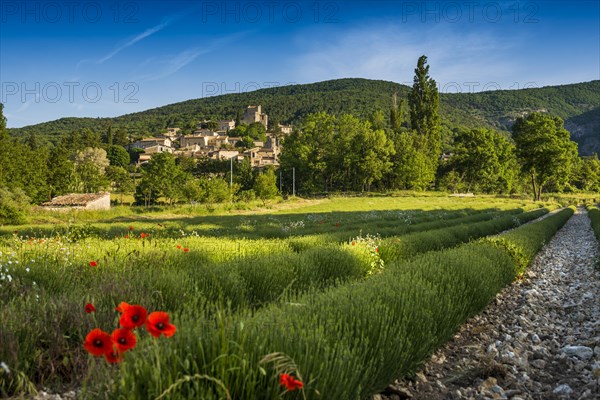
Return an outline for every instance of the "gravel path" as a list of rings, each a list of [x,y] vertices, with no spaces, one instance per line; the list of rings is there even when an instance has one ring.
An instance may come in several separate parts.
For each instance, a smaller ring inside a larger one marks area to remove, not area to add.
[[[434,400],[445,399],[493,399],[534,400],[571,399],[600,399],[600,272],[593,266],[599,250],[585,209],[579,210],[540,252],[523,280],[515,283],[502,291],[486,310],[463,325],[452,341],[437,352],[413,380],[401,380],[387,388],[384,393],[373,396],[373,400],[395,400],[407,398]]]

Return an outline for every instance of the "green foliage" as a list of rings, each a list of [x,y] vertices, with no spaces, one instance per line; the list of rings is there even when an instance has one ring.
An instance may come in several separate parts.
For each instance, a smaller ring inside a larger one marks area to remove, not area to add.
[[[379,183],[392,166],[390,157],[394,152],[393,145],[383,130],[373,130],[369,122],[361,121],[352,115],[344,115],[337,117],[324,113],[310,114],[304,121],[302,128],[294,131],[291,135],[285,138],[281,158],[281,169],[288,172],[295,168],[296,172],[296,190],[302,193],[355,190],[359,191],[370,190],[372,185]]]
[[[427,65],[427,57],[423,55],[419,59],[415,70],[414,83],[408,97],[409,101],[411,129],[426,137],[431,156],[435,159],[440,155],[439,116],[438,112],[439,106],[439,96],[436,81],[429,76],[429,70],[430,66]]]
[[[513,137],[517,145],[517,155],[523,171],[530,175],[535,200],[539,200],[544,187],[552,185],[555,189],[562,190],[566,185],[577,158],[577,144],[570,140],[570,132],[564,129],[562,119],[539,113],[531,113],[526,117],[517,119],[513,127]]]
[[[25,195],[24,191],[18,188],[13,190],[12,192],[5,188],[0,187],[0,224],[18,225],[26,222],[30,207],[30,198]]]
[[[110,163],[110,165],[125,168],[130,164],[130,155],[124,147],[117,145],[110,145],[107,150],[107,157]]]
[[[109,165],[109,161],[107,157],[107,152],[101,148],[86,147],[86,148],[76,153],[74,157],[74,171],[76,176],[75,183],[75,190],[84,193],[93,193],[98,192],[106,187],[108,183],[105,175],[106,169]]]
[[[106,170],[106,176],[110,183],[113,192],[120,194],[120,203],[123,204],[123,195],[133,193],[135,192],[135,185],[133,180],[130,175],[123,167],[115,166],[110,165]]]
[[[265,203],[269,200],[273,199],[279,195],[279,191],[277,187],[277,180],[274,169],[270,168],[266,168],[263,172],[258,174],[255,179],[253,189],[257,197]]]
[[[150,367],[146,358],[136,355],[120,371],[120,382],[109,389],[114,397],[127,394],[137,397],[154,397],[175,383],[181,376],[206,375],[221,383],[233,398],[258,399],[276,398],[279,392],[277,375],[260,363],[266,355],[279,354],[302,375],[304,386],[304,394],[308,398],[365,398],[382,390],[399,376],[413,373],[430,354],[453,335],[459,325],[481,310],[495,297],[496,293],[515,278],[516,265],[510,253],[502,247],[484,242],[476,242],[453,249],[421,255],[409,261],[387,263],[384,272],[364,280],[354,281],[319,292],[307,293],[288,302],[273,305],[248,315],[217,316],[212,323],[194,316],[181,315],[180,324],[189,327],[167,346],[161,346]],[[534,233],[526,248],[540,248],[565,220],[565,212],[517,230],[522,239]],[[199,397],[213,399],[221,394],[213,385],[178,385],[178,390],[170,393],[174,398]],[[277,274],[288,271],[290,266],[282,261],[283,268]],[[185,361],[172,361],[176,354]],[[254,274],[252,279],[259,284],[261,280]],[[264,279],[276,279],[274,274]],[[348,368],[349,364],[361,368]],[[154,373],[159,368],[160,376]]]
[[[549,216],[537,223],[524,226],[495,238],[484,239],[484,241],[490,242],[496,246],[505,250],[513,258],[515,265],[515,274],[519,276],[523,274],[538,252],[554,235],[566,222],[574,214],[574,208],[570,207],[562,210],[553,215]]]
[[[174,203],[180,195],[180,190],[181,184],[184,180],[184,174],[181,168],[176,162],[175,158],[171,153],[164,152],[155,154],[143,168],[141,181],[136,189],[135,196],[137,204],[148,206],[155,203],[159,197],[164,196],[170,204]]]
[[[449,227],[438,229],[432,229],[396,238],[389,238],[382,241],[380,247],[380,255],[385,262],[408,259],[420,253],[434,251],[464,243],[475,239],[519,226],[523,223],[539,217],[547,213],[548,209],[538,209],[515,215],[505,215],[486,220],[480,216],[476,216],[481,222],[461,221],[453,221]]]
[[[10,129],[11,135],[22,138],[32,134],[44,142],[55,142],[72,131],[81,131],[84,127],[102,134],[112,125],[114,134],[113,144],[124,145],[128,143],[126,135],[134,137],[149,133],[153,135],[161,133],[166,126],[178,126],[192,131],[199,116],[209,116],[217,113],[216,118],[235,118],[242,106],[249,104],[261,104],[271,119],[287,123],[299,124],[308,114],[323,111],[335,115],[352,114],[363,120],[369,118],[375,111],[382,110],[389,116],[390,98],[395,92],[401,100],[406,97],[411,88],[393,82],[361,79],[340,79],[304,85],[292,85],[264,89],[249,93],[233,93],[220,96],[190,100],[116,118],[67,118],[27,127]],[[591,155],[593,151],[600,152],[600,142],[591,135],[600,120],[600,81],[520,90],[507,90],[476,93],[440,93],[440,114],[442,123],[452,127],[463,126],[469,128],[489,128],[508,132],[516,117],[523,113],[543,109],[562,118],[574,127],[587,127],[588,134],[577,138],[586,150],[584,154]],[[117,142],[117,135],[125,137]]]
[[[27,379],[59,392],[85,381],[84,398],[155,398],[177,382],[169,397],[221,398],[223,392],[208,380],[180,382],[183,376],[207,375],[221,381],[234,398],[276,398],[280,393],[276,372],[259,361],[279,348],[293,357],[302,374],[309,398],[316,396],[315,388],[325,395],[374,391],[395,371],[380,372],[400,359],[414,366],[422,350],[430,348],[413,339],[421,326],[428,339],[441,343],[434,324],[439,315],[453,314],[455,292],[465,291],[457,301],[456,314],[467,308],[462,301],[479,301],[494,279],[503,272],[495,268],[500,258],[493,253],[490,260],[481,261],[477,252],[463,266],[473,268],[472,262],[479,262],[486,268],[479,275],[450,264],[448,252],[431,261],[432,276],[461,276],[460,281],[445,280],[438,290],[448,292],[431,314],[415,312],[401,295],[429,293],[429,276],[397,287],[395,270],[423,274],[423,264],[417,262],[413,268],[386,261],[382,273],[375,245],[381,244],[368,233],[382,232],[382,237],[401,237],[437,227],[473,224],[499,217],[521,215],[517,207],[534,208],[535,204],[505,199],[457,199],[430,195],[419,197],[408,196],[323,199],[292,210],[295,203],[286,204],[286,211],[261,215],[233,215],[225,209],[220,216],[174,217],[172,208],[137,216],[130,209],[118,207],[107,212],[58,214],[48,226],[10,227],[0,230],[0,268],[10,267],[11,282],[0,281],[0,339],[0,358],[26,379],[0,383],[9,396],[23,394]],[[87,355],[80,344],[88,331],[97,326],[116,326],[113,308],[121,301],[147,306],[149,310],[168,310],[179,331],[169,340],[139,337],[140,353],[128,353],[122,368],[105,367]],[[348,382],[349,392],[339,384],[329,385],[336,373]],[[84,314],[83,304],[93,302],[98,310],[93,316]],[[374,330],[387,324],[381,335],[369,331],[370,319],[375,316]],[[387,347],[405,339],[417,344],[413,351],[407,342],[399,348]],[[373,238],[353,247],[349,238]],[[379,276],[387,276],[375,286],[361,287]],[[367,369],[348,369],[347,362],[358,363]],[[58,219],[95,222],[57,224]],[[341,308],[328,309],[326,295]],[[408,336],[399,335],[398,326],[408,329]],[[412,328],[396,323],[406,317]],[[387,313],[390,306],[407,314]],[[395,358],[380,357],[391,349]],[[88,265],[92,259],[99,263],[94,269]],[[326,307],[322,314],[312,303]],[[430,304],[429,296],[416,304]],[[151,235],[146,239],[139,238],[141,231]],[[315,322],[318,330],[309,331]],[[185,253],[178,245],[191,250]]]
[[[473,191],[487,193],[510,193],[519,172],[515,152],[515,146],[502,134],[487,129],[477,129],[475,130],[460,130],[454,140],[454,153],[446,165],[441,168],[447,171],[444,175],[454,172],[455,174],[447,179],[455,190],[460,184],[464,184],[464,190],[468,192]]]

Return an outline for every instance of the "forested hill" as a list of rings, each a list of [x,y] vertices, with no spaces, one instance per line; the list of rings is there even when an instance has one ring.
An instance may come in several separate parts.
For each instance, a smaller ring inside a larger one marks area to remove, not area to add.
[[[126,128],[131,136],[160,133],[166,126],[176,126],[190,132],[198,121],[209,119],[233,118],[249,104],[261,104],[271,120],[286,123],[298,123],[309,113],[324,111],[335,114],[350,113],[366,119],[376,110],[382,110],[388,114],[392,96],[395,92],[399,100],[405,99],[410,88],[393,82],[352,78],[333,80],[310,84],[294,85],[257,90],[253,92],[229,94],[186,101],[115,118],[66,118],[22,128],[10,130],[11,134],[25,138],[34,135],[39,139],[50,140],[72,131],[87,128],[103,134],[111,125],[113,129]],[[530,89],[493,91],[478,93],[441,94],[441,107],[442,121],[448,129],[456,126],[493,128],[499,130],[509,130],[515,118],[528,111],[541,110],[560,116],[566,121],[566,126],[573,134],[573,138],[580,143],[580,154],[600,153],[600,80],[590,82]]]

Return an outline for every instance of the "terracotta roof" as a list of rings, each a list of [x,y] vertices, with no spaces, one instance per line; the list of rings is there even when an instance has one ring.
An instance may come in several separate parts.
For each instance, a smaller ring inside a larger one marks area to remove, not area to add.
[[[88,194],[69,194],[53,198],[52,201],[43,203],[40,205],[45,206],[57,207],[76,206],[84,206],[91,202],[101,199],[105,196],[109,195],[109,193],[90,193]]]

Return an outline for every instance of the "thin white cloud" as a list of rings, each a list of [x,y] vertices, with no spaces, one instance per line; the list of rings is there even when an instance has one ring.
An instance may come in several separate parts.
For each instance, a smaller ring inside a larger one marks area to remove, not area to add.
[[[165,19],[159,24],[153,27],[148,29],[141,33],[119,44],[109,53],[103,57],[99,59],[86,59],[82,60],[77,63],[76,68],[78,68],[83,64],[90,62],[97,64],[102,64],[107,61],[111,59],[118,54],[127,48],[135,44],[156,33],[161,31],[183,16],[183,14],[178,14]]]
[[[324,39],[314,40],[314,35],[297,36],[296,43],[299,47],[306,47],[308,51],[297,56],[290,62],[290,66],[294,71],[294,75],[305,81],[316,81],[349,77],[357,77],[388,80],[411,85],[417,60],[423,54],[428,55],[428,61],[431,66],[430,74],[441,87],[447,86],[448,90],[455,91],[457,86],[464,92],[472,90],[479,91],[485,86],[496,84],[503,89],[517,72],[518,67],[509,55],[513,50],[510,38],[500,39],[492,35],[480,32],[476,34],[439,27],[416,30],[407,30],[405,26],[389,24],[354,29],[335,35],[320,35]]]
[[[142,80],[153,81],[165,78],[175,73],[198,58],[199,56],[211,53],[219,49],[225,48],[225,46],[249,33],[248,31],[233,34],[216,39],[204,46],[189,48],[173,56],[164,56],[160,58],[153,57],[142,62],[137,68],[152,68],[152,73],[141,75],[137,79]]]

